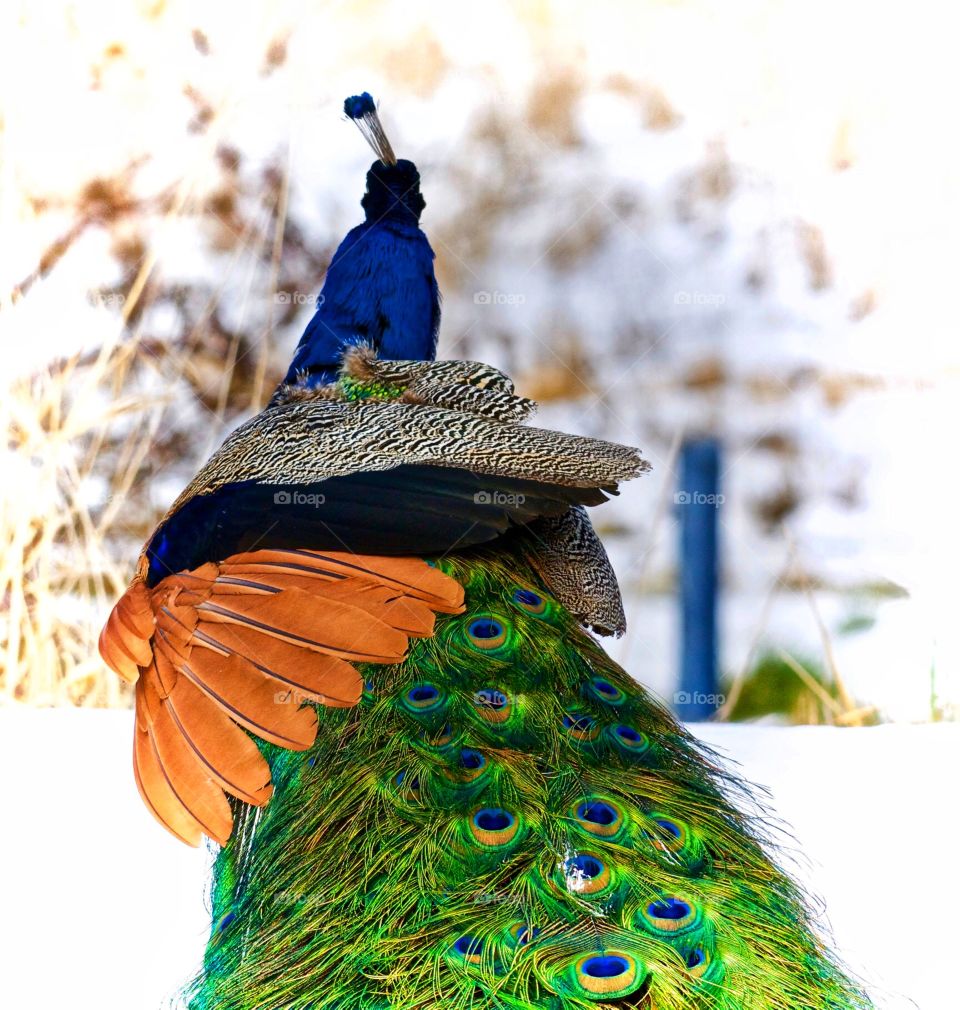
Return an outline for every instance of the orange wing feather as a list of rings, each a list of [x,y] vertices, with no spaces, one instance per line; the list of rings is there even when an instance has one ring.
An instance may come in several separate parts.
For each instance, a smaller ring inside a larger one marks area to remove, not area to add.
[[[99,639],[103,660],[124,679],[137,684],[133,772],[142,798],[156,819],[181,840],[196,846],[204,833],[223,845],[232,831],[233,819],[225,792],[254,805],[265,805],[271,794],[269,767],[246,731],[282,747],[302,751],[313,744],[317,730],[316,714],[304,701],[337,707],[356,705],[363,687],[354,662],[395,663],[405,659],[409,638],[431,636],[436,613],[457,613],[463,610],[463,588],[453,579],[416,558],[373,557],[304,550],[250,551],[167,577],[151,589],[138,577],[115,606]]]

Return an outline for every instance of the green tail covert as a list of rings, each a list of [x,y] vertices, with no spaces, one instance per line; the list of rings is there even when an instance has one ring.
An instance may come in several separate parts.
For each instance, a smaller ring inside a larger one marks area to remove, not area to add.
[[[749,797],[651,696],[610,659],[519,558],[502,548],[479,550],[436,563],[466,587],[467,612],[438,618],[435,637],[413,641],[407,661],[395,666],[366,666],[363,701],[354,709],[319,708],[320,730],[315,746],[302,754],[263,744],[276,788],[271,803],[261,810],[234,801],[238,829],[216,858],[212,887],[213,929],[203,968],[186,995],[191,1010],[462,1010],[469,1008],[781,1010],[863,1008],[871,1003],[829,955],[801,892],[778,867],[756,817],[741,812]]]

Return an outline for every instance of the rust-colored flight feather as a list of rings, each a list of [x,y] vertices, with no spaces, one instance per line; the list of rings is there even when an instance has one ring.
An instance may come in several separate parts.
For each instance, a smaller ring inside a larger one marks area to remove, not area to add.
[[[317,597],[299,589],[290,589],[279,593],[263,596],[246,595],[223,597],[216,594],[197,608],[203,620],[236,624],[259,631],[262,635],[276,638],[307,649],[329,653],[351,661],[395,663],[406,657],[407,636],[385,623],[377,616],[317,593],[323,601],[322,607],[307,608]]]
[[[264,805],[272,793],[269,767],[253,740],[234,722],[186,679],[181,679],[166,700],[171,717],[211,777],[227,792],[253,805]]]
[[[210,837],[224,845],[232,830],[232,814],[224,793],[212,780],[171,717],[165,704],[158,695],[152,678],[142,676],[137,685],[137,698],[145,710],[148,733],[165,776],[182,804]]]
[[[155,818],[182,841],[196,846],[204,833],[223,845],[232,831],[233,817],[225,793],[257,806],[267,803],[272,791],[269,768],[249,733],[287,749],[304,750],[315,741],[318,718],[306,702],[346,708],[358,703],[363,688],[355,662],[396,663],[405,658],[409,638],[431,636],[436,613],[457,613],[463,610],[463,589],[457,582],[419,559],[358,556],[344,553],[301,550],[268,550],[247,552],[166,577],[151,589],[138,577],[115,606],[99,639],[103,660],[124,679],[137,684],[133,774],[142,798]]]
[[[190,845],[198,845],[204,829],[189,812],[177,797],[164,772],[148,729],[138,718],[134,733],[134,774],[141,796],[154,817],[177,837]]]

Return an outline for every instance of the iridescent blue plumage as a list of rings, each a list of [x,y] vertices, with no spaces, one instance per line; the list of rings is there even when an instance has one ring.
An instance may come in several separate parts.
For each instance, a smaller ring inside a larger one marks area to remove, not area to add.
[[[348,97],[344,103],[344,112],[350,118],[355,120],[363,117],[375,111],[375,103],[371,95],[367,92],[363,92],[362,94],[355,96]]]
[[[380,158],[368,170],[366,192],[361,202],[367,219],[348,233],[332,258],[317,305],[317,311],[305,330],[283,383],[315,386],[334,381],[343,352],[348,346],[364,343],[374,346],[382,358],[432,360],[435,356],[440,317],[440,296],[434,272],[434,253],[418,222],[425,203],[419,188],[420,176],[412,161],[396,160],[381,127],[372,98],[366,93],[345,100],[345,113],[355,121]]]
[[[440,297],[433,267],[434,254],[427,239],[408,210],[405,215],[387,208],[376,218],[367,209],[367,221],[350,231],[334,255],[318,302],[317,311],[304,332],[284,381],[292,384],[303,378],[310,387],[334,381],[345,347],[368,342],[386,359],[432,359],[435,355],[440,316]]]

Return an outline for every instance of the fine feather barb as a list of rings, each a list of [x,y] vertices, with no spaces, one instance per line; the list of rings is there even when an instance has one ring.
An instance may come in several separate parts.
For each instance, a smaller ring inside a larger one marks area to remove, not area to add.
[[[348,348],[343,355],[341,375],[364,382],[376,381],[403,388],[421,384],[427,386],[465,385],[484,390],[496,391],[510,394],[514,393],[514,384],[508,376],[494,367],[481,362],[465,360],[424,361],[379,359],[374,348],[362,344]]]
[[[561,516],[542,518],[523,530],[518,541],[519,548],[556,596],[580,622],[601,635],[622,635],[627,627],[618,582],[603,545],[594,531],[585,509],[575,506]]]
[[[407,388],[402,395],[402,402],[436,407],[481,415],[501,423],[519,423],[529,418],[536,408],[536,403],[532,400],[499,390],[489,390],[461,384],[449,384],[445,385],[418,383]]]
[[[143,586],[139,590],[125,595],[111,614],[108,623],[112,632],[125,651],[138,665],[146,665],[149,661],[149,650],[145,645],[145,639],[149,637],[153,624],[153,615],[149,605],[149,594]]]
[[[99,643],[99,652],[105,663],[128,683],[135,683],[139,675],[139,667],[137,663],[123,646],[115,630],[108,623],[101,632]]]
[[[362,582],[356,579],[326,580],[323,591],[324,599],[331,601],[337,601],[360,609],[375,617],[379,615],[388,625],[411,637],[423,637],[432,633],[435,621],[434,612],[425,602],[406,596],[397,588],[373,582]],[[309,591],[315,588],[315,575],[285,573],[278,579],[275,572],[257,576],[258,584],[266,592],[280,580],[285,587]]]
[[[355,122],[360,131],[380,160],[386,165],[395,165],[397,160],[380,120],[374,100],[369,93],[365,92],[360,95],[347,98],[344,103],[344,111],[346,116]]]

